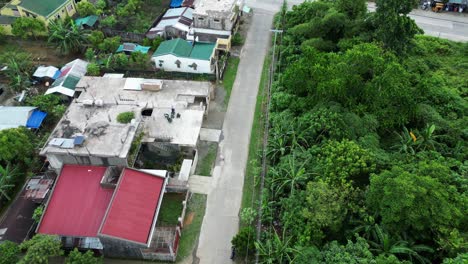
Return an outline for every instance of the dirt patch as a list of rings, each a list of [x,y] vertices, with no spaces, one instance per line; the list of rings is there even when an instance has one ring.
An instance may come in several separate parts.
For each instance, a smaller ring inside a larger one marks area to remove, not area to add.
[[[26,40],[10,39],[5,43],[0,46],[0,52],[4,52],[10,50],[17,50],[24,51],[30,53],[33,60],[34,64],[39,65],[52,65],[56,67],[60,67],[69,62],[75,59],[80,56],[72,55],[66,55],[60,54],[56,48],[50,45],[46,41],[34,40]]]
[[[195,212],[191,212],[189,213],[188,213],[184,220],[184,227],[190,225],[192,222],[194,218],[195,214]]]

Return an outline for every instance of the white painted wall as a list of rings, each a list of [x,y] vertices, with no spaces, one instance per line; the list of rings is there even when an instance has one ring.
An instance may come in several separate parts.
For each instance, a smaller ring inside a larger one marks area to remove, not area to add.
[[[209,60],[200,60],[188,58],[181,57],[177,57],[171,54],[167,54],[160,56],[156,57],[152,57],[151,61],[152,60],[156,68],[161,69],[165,71],[173,71],[193,73],[207,73],[211,74],[214,73],[214,66],[212,69]],[[195,70],[191,67],[188,66],[194,64],[192,63],[197,63],[197,69]],[[176,62],[178,59],[181,63],[180,64],[180,68],[178,68]],[[160,65],[160,61],[163,61],[161,67]]]

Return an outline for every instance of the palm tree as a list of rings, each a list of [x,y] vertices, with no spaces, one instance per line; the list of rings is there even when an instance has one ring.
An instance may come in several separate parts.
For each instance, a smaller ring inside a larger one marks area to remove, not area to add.
[[[84,43],[86,43],[87,39],[83,31],[71,20],[67,23],[60,20],[52,21],[49,25],[49,34],[48,43],[54,43],[57,47],[62,53],[67,54],[80,51],[82,48]]]
[[[403,127],[403,131],[399,134],[397,134],[399,138],[399,143],[392,147],[396,149],[401,153],[409,153],[413,155],[415,154],[415,151],[413,147],[414,146],[416,141],[416,137],[413,138],[414,134],[408,131],[407,127]]]
[[[424,257],[419,254],[421,252],[427,252],[432,253],[433,249],[427,246],[423,245],[417,245],[401,239],[395,240],[388,235],[377,223],[375,226],[373,232],[373,240],[368,241],[371,248],[370,250],[378,255],[382,254],[385,255],[390,255],[392,254],[401,256],[410,259],[411,261],[416,260],[420,263],[431,263],[428,259]]]
[[[289,187],[290,195],[293,195],[295,190],[299,184],[307,179],[313,173],[308,173],[305,168],[305,166],[309,160],[307,160],[297,165],[295,154],[287,156],[287,168],[281,167],[278,169],[273,168],[272,170],[273,178],[272,183],[276,188],[276,194],[278,194],[284,190],[288,185]]]
[[[437,143],[434,138],[438,137],[434,135],[434,132],[436,128],[434,124],[430,125],[427,124],[425,129],[422,132],[420,137],[421,139],[419,146],[421,146],[422,150],[430,149],[431,150],[435,150],[435,146]]]
[[[272,264],[279,263],[277,264],[288,263],[294,263],[294,253],[298,253],[298,251],[290,246],[291,242],[291,237],[285,238],[284,232],[281,239],[275,230],[272,235],[270,232],[265,239],[266,240],[254,242],[256,247],[259,255],[261,264]]]
[[[10,184],[11,180],[18,174],[16,168],[11,168],[9,163],[7,166],[3,167],[4,166],[0,165],[0,198],[4,197],[8,200],[11,200],[11,198],[8,194],[9,190],[15,186],[14,184]]]

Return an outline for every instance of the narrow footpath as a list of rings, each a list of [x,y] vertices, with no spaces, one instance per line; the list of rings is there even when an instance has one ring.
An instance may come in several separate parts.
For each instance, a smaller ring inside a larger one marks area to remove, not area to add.
[[[274,13],[263,9],[254,8],[252,22],[241,54],[241,58],[222,130],[222,140],[219,145],[217,161],[212,177],[211,188],[207,191],[208,195],[206,210],[202,225],[195,262],[202,264],[216,264],[231,263],[230,257],[231,251],[231,239],[238,232],[239,220],[238,214],[241,206],[242,194],[249,145],[256,100],[263,64],[271,38],[270,31]]]

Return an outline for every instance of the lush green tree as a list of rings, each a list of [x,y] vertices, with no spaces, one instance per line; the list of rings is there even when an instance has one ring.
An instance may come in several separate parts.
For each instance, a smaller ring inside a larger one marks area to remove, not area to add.
[[[376,168],[376,165],[372,154],[368,151],[362,148],[355,142],[347,140],[339,141],[329,141],[324,144],[321,149],[320,154],[318,154],[318,170],[324,180],[336,184],[345,184],[351,181],[361,184],[367,184],[370,173],[374,172]]]
[[[64,113],[66,109],[61,100],[59,96],[52,94],[48,94],[50,95],[38,95],[31,97],[28,98],[26,102],[28,104],[36,107],[40,110],[45,112],[49,114],[48,115],[52,117],[54,121],[55,121],[61,118]]]
[[[30,73],[33,67],[31,56],[29,53],[13,50],[15,51],[7,51],[0,55],[0,62],[8,67],[4,72],[8,79],[10,87],[14,92],[18,92],[29,87],[30,83]]]
[[[133,52],[131,55],[131,60],[133,65],[137,67],[142,69],[147,68],[150,64],[150,60],[147,54],[137,51],[138,52]]]
[[[91,48],[87,48],[84,55],[87,61],[91,62],[95,60],[95,56],[96,56],[93,49]]]
[[[117,20],[114,15],[110,15],[100,20],[100,25],[104,27],[107,27],[111,28],[117,24]]]
[[[377,26],[377,38],[383,42],[385,46],[393,50],[398,53],[405,52],[411,43],[415,35],[423,31],[418,27],[413,19],[408,16],[412,9],[418,4],[418,0],[376,0],[377,9],[375,15],[375,23]]]
[[[82,17],[85,17],[91,15],[95,15],[98,13],[96,8],[95,5],[86,0],[85,0],[78,2],[76,6],[78,14]]]
[[[0,199],[2,198],[6,198],[7,200],[11,200],[11,198],[9,194],[11,190],[15,185],[12,183],[16,182],[16,177],[18,176],[18,172],[17,168],[14,167],[13,168],[9,162],[6,166],[2,166],[0,163]]]
[[[20,251],[18,246],[17,244],[10,241],[3,241],[0,245],[0,264],[15,264],[17,263],[19,259],[19,255]]]
[[[468,253],[463,253],[454,258],[450,258],[444,259],[443,264],[463,264],[468,262]]]
[[[300,185],[305,183],[305,182],[311,174],[306,171],[305,166],[307,161],[300,163],[297,161],[294,155],[289,155],[285,157],[284,161],[277,166],[271,169],[271,174],[273,178],[272,186],[273,184],[276,190],[275,191],[276,194],[280,194],[285,192],[286,189],[289,193],[289,195],[293,195],[296,189],[298,189]]]
[[[344,13],[351,19],[356,19],[363,16],[367,11],[367,1],[363,0],[352,1],[340,0],[336,0],[336,4],[335,5],[338,10]]]
[[[26,39],[27,37],[31,36],[35,38],[40,34],[46,32],[46,28],[44,22],[38,19],[37,19],[30,17],[19,17],[13,22],[12,27],[12,33],[16,36]]]
[[[0,130],[0,163],[6,164],[7,163],[13,163],[19,166],[25,166],[31,165],[35,157],[35,140],[34,136],[31,131],[23,127],[15,128]]]
[[[89,250],[84,253],[81,253],[76,247],[74,250],[70,252],[66,260],[66,264],[99,264],[103,263],[103,258],[101,257],[94,257],[94,256],[93,252]]]
[[[112,53],[116,51],[120,44],[121,40],[122,39],[118,36],[117,36],[110,38],[106,38],[100,43],[98,45],[99,50],[106,52]]]
[[[61,248],[61,242],[58,236],[47,235],[41,234],[37,234],[31,239],[24,242],[20,245],[20,250],[26,250],[26,253],[19,263],[21,264],[36,263],[48,263],[50,257],[59,256],[63,255],[63,251]]]
[[[105,37],[103,32],[99,30],[93,30],[95,31],[91,31],[91,33],[87,35],[88,42],[91,43],[92,47],[96,49],[97,48],[99,48],[99,45],[104,41]]]
[[[236,252],[236,253],[239,257],[243,258],[248,255],[252,255],[255,254],[255,249],[256,233],[254,228],[250,226],[245,226],[247,227],[242,227],[236,235],[232,238],[231,243],[234,248],[235,248]]]
[[[444,227],[452,226],[457,227],[466,215],[466,211],[467,197],[459,194],[454,186],[442,184],[439,180],[431,177],[408,172],[399,167],[394,167],[389,171],[385,171],[377,175],[373,175],[370,182],[369,191],[367,195],[367,203],[370,208],[381,216],[383,224],[394,230],[404,231],[409,229],[420,231],[437,230]]]
[[[97,0],[95,5],[97,9],[104,10],[107,6],[107,4],[105,0]]]
[[[127,55],[123,53],[120,53],[113,56],[113,63],[112,63],[114,68],[123,69],[128,67],[129,63],[129,59]]]
[[[82,50],[85,43],[86,43],[87,39],[80,28],[71,20],[68,23],[61,20],[57,20],[49,23],[49,32],[48,43],[54,43],[59,50],[64,54],[76,53]]]

